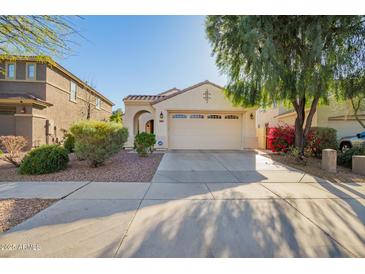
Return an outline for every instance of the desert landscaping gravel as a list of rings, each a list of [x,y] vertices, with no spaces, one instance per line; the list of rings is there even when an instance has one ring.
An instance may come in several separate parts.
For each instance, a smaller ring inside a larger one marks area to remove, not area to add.
[[[54,199],[0,199],[0,233],[3,232],[33,216],[42,210],[48,207],[56,201],[58,201]]]
[[[0,161],[0,181],[4,182],[21,181],[87,181],[110,182],[150,182],[164,154],[156,152],[146,157],[139,157],[136,153],[132,153],[127,151],[123,151],[107,160],[104,165],[96,168],[89,167],[87,161],[79,161],[72,153],[70,156],[70,161],[67,169],[56,173],[39,175],[21,175],[17,173],[17,169],[12,165],[1,160]]]

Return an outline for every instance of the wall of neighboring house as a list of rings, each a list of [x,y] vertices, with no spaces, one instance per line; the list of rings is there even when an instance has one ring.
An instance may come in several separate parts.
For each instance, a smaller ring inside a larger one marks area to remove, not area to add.
[[[45,83],[46,73],[46,64],[37,64],[36,80],[27,80],[25,75],[26,67],[26,62],[16,62],[16,80],[7,80],[4,73],[0,73],[0,92],[9,93],[24,93],[31,94],[39,98],[44,100],[46,97],[46,87]],[[0,65],[0,70],[5,70],[5,66],[6,62],[2,62]]]
[[[336,101],[333,95],[329,99],[329,105],[322,105],[318,106],[317,111],[313,117],[312,126],[315,127],[328,127],[333,128],[337,130],[337,137],[340,138],[347,136],[351,136],[357,133],[364,131],[360,124],[354,119],[353,114],[353,109],[350,101]],[[277,107],[278,108],[273,108],[265,112],[259,111],[257,112],[258,118],[258,124],[263,125],[268,122],[272,126],[276,125],[280,123],[284,123],[290,125],[295,125],[296,114],[295,112],[287,113],[285,114],[286,109]],[[306,117],[308,116],[309,108],[306,112]],[[281,113],[283,115],[277,115]]]
[[[296,116],[296,112],[292,112],[288,114],[287,114],[277,117],[277,122],[281,124],[295,125]],[[317,112],[316,112],[313,117],[312,122],[312,127],[314,127],[318,126],[317,117],[318,117]],[[309,110],[306,110],[305,113],[305,121],[304,125],[305,125],[309,112]]]
[[[61,141],[64,136],[64,130],[68,130],[70,125],[77,120],[86,119],[87,113],[87,106],[86,101],[90,102],[91,115],[91,119],[102,120],[107,120],[111,114],[112,110],[112,105],[99,96],[101,103],[100,110],[96,106],[96,94],[92,94],[83,87],[77,84],[77,97],[75,102],[70,101],[70,82],[72,78],[55,67],[41,63],[37,63],[36,68],[36,80],[30,80],[26,79],[26,66],[27,62],[19,61],[16,64],[16,79],[7,79],[3,73],[0,73],[0,92],[6,93],[23,94],[31,94],[54,105],[44,108],[28,105],[16,105],[16,112],[10,117],[4,115],[0,115],[2,125],[7,125],[5,130],[0,130],[0,136],[9,133],[26,136],[31,146],[37,146],[41,144]],[[6,68],[6,62],[0,64],[0,69]],[[21,109],[26,106],[25,115]]]
[[[2,128],[0,131],[0,135],[20,135],[25,137],[28,142],[28,148],[37,145],[33,140],[37,139],[45,141],[45,136],[44,131],[35,131],[34,128],[38,128],[37,117],[33,115],[38,111],[32,105],[19,104],[15,105],[5,105],[1,106],[2,110],[9,108],[13,108],[14,109],[13,113],[6,115],[0,114]],[[7,79],[6,74],[4,73],[0,73],[0,92],[10,94],[29,94],[41,99],[46,100],[46,86],[45,82],[46,76],[46,64],[38,63],[36,69],[35,79],[31,80],[26,78],[26,69],[27,63],[33,63],[35,62],[17,61],[15,68],[15,79]],[[7,62],[1,62],[0,67],[5,73],[6,64]]]
[[[318,108],[318,122],[319,126],[335,128],[337,131],[337,137],[340,138],[347,136],[351,136],[355,135],[360,132],[364,131],[360,124],[354,119],[353,114],[353,108],[350,101],[336,101],[334,97],[331,97],[330,100],[329,105],[323,105]]]
[[[14,114],[0,114],[0,136],[13,135],[15,135],[15,119]]]
[[[55,68],[47,67],[47,78],[46,82],[47,86],[46,101],[51,103],[54,105],[45,109],[45,115],[50,121],[51,128],[49,128],[50,142],[61,140],[64,136],[64,132],[68,130],[72,123],[87,118],[88,106],[90,106],[90,119],[101,120],[107,120],[111,114],[112,110],[112,106],[100,98],[101,100],[101,106],[99,110],[96,106],[96,96],[92,94],[74,81],[71,78]],[[71,81],[76,83],[76,101],[70,100]]]

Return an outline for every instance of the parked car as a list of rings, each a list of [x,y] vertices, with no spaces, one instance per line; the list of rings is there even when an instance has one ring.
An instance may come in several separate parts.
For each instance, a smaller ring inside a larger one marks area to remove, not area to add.
[[[359,146],[363,144],[365,144],[365,130],[364,132],[356,134],[356,136],[352,136],[346,137],[341,138],[339,142],[340,146],[340,150],[343,152],[355,146]]]

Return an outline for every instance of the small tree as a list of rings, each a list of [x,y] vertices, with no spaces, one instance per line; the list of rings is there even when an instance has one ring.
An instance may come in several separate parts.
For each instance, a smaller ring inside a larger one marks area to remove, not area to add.
[[[3,148],[3,152],[0,156],[1,158],[17,167],[19,167],[22,157],[23,153],[23,149],[26,147],[27,143],[26,139],[22,136],[1,136],[0,139],[0,144]]]
[[[82,112],[83,118],[87,120],[90,120],[93,112],[94,112],[96,108],[95,105],[95,97],[88,91],[85,92],[85,97],[83,101],[83,105],[81,110]]]
[[[206,20],[206,32],[212,45],[218,67],[228,76],[227,95],[235,104],[247,106],[254,105],[261,105],[265,106],[274,102],[282,101],[291,103],[297,115],[295,122],[295,145],[299,150],[301,157],[304,153],[304,141],[310,130],[313,117],[320,101],[327,103],[331,85],[342,77],[346,79],[352,69],[349,64],[356,54],[363,50],[365,42],[365,33],[364,16],[208,16]],[[358,58],[357,69],[363,71],[365,67],[365,59]],[[306,118],[306,108],[310,109]]]
[[[96,98],[92,92],[88,89],[85,88],[84,90],[85,94],[83,100],[82,98],[81,114],[83,119],[90,120],[92,116],[96,109]],[[96,87],[96,85],[92,78],[91,80],[85,80],[85,83],[89,86],[95,89]]]
[[[121,109],[119,108],[114,111],[113,111],[111,116],[109,117],[109,121],[118,123],[122,124],[122,117],[123,113]]]

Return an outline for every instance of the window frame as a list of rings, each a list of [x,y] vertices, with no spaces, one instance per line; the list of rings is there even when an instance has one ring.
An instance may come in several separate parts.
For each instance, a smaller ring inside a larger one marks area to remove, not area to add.
[[[69,100],[72,102],[76,102],[77,94],[77,83],[71,80],[70,83],[70,93]],[[72,89],[73,83],[75,87],[75,92],[74,97],[73,99],[73,94]]]
[[[33,62],[27,62],[26,65],[26,80],[30,80],[35,81],[37,77],[37,64]],[[28,69],[30,65],[33,65],[34,67],[34,78],[29,78]]]
[[[205,115],[201,114],[190,114],[189,117],[191,119],[204,119],[205,117]]]
[[[6,62],[6,79],[9,80],[16,80],[16,62]],[[14,77],[9,77],[9,65],[14,65]]]
[[[207,114],[207,119],[216,120],[222,119],[222,116],[218,114],[209,114],[208,116]]]
[[[227,114],[229,115],[225,115],[224,118],[224,119],[231,120],[238,120],[239,118],[239,116],[234,114]]]
[[[96,99],[95,103],[96,109],[100,110],[101,108],[101,99],[98,97],[96,97]]]
[[[187,119],[188,117],[188,115],[179,113],[178,114],[174,114],[172,115],[172,119]]]

